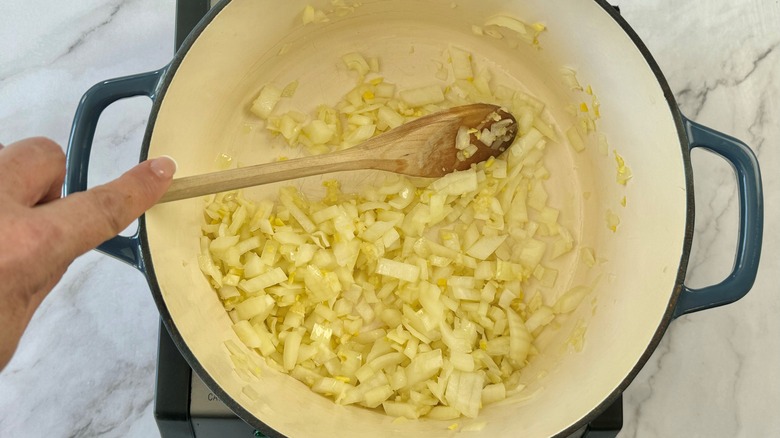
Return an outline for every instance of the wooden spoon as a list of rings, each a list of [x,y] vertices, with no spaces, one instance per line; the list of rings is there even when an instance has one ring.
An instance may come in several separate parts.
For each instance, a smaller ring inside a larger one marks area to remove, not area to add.
[[[456,107],[419,118],[372,138],[357,146],[332,153],[245,167],[175,179],[167,192],[159,202],[166,202],[298,178],[341,171],[373,169],[420,177],[439,177],[456,170],[466,170],[473,164],[501,154],[514,140],[517,130],[517,123],[513,116],[496,105],[482,104],[473,104]],[[460,126],[482,130],[501,120],[510,120],[506,133],[488,146],[481,142],[472,134],[471,141],[478,149],[473,155],[465,159],[459,159],[456,144],[456,136]]]

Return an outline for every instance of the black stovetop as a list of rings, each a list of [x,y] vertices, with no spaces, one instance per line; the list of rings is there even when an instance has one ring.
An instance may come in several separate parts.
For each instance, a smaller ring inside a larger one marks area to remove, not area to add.
[[[162,438],[261,437],[265,436],[232,413],[205,385],[189,366],[173,342],[165,328],[161,322],[159,331],[158,354],[154,411],[155,418]],[[179,48],[187,36],[217,0],[177,0],[176,9],[175,48]],[[622,426],[623,422],[622,396],[617,401],[583,429],[568,438],[616,438]]]

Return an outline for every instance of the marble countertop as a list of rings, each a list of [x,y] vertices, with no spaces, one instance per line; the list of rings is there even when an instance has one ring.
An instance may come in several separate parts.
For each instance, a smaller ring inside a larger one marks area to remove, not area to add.
[[[735,304],[679,318],[672,324],[654,355],[625,393],[623,437],[780,437],[780,379],[776,376],[780,365],[780,294],[777,286],[780,273],[780,244],[775,227],[780,221],[780,4],[774,0],[711,0],[704,2],[665,0],[623,0],[614,2],[650,49],[666,76],[683,112],[690,118],[746,141],[758,155],[763,171],[766,228],[762,260],[757,280],[749,295]],[[144,278],[132,268],[92,251],[76,261],[33,319],[12,362],[0,376],[0,437],[160,436],[153,418],[153,401],[158,315]],[[154,69],[166,64],[173,54],[174,0],[85,0],[78,2],[37,0],[24,2],[3,2],[0,6],[0,142],[7,143],[27,136],[46,135],[65,146],[77,103],[86,89],[100,80]],[[706,153],[693,154],[696,183],[696,233],[687,284],[696,288],[722,279],[733,263],[738,208],[733,175],[726,163]],[[136,97],[109,107],[99,123],[90,176],[92,184],[108,181],[136,163],[150,102]]]

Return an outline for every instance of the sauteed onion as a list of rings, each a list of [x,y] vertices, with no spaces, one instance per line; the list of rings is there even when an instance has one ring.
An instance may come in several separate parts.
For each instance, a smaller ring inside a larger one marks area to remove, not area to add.
[[[350,146],[418,116],[449,106],[475,102],[495,103],[509,109],[521,124],[516,142],[500,157],[431,182],[390,175],[380,184],[357,193],[343,193],[337,180],[326,183],[326,196],[314,200],[290,186],[279,191],[278,202],[253,202],[238,192],[220,194],[207,201],[199,264],[227,309],[239,340],[262,356],[270,367],[288,374],[338,403],[383,409],[391,417],[453,419],[461,416],[476,417],[481,408],[523,390],[519,373],[538,352],[532,340],[561,314],[571,313],[591,289],[580,285],[546,306],[538,290],[555,286],[558,273],[549,263],[574,249],[575,240],[560,220],[562,213],[549,204],[545,183],[551,176],[544,162],[545,149],[559,135],[544,114],[544,103],[522,91],[492,85],[488,70],[476,67],[469,52],[453,47],[449,52],[454,81],[446,87],[437,84],[402,91],[373,72],[379,61],[370,62],[358,54],[348,54],[342,61],[359,76],[358,85],[334,106],[322,106],[311,116],[295,112],[275,114],[273,109],[282,96],[280,88],[266,84],[251,109],[291,145],[317,153]],[[228,344],[238,368],[249,363]]]

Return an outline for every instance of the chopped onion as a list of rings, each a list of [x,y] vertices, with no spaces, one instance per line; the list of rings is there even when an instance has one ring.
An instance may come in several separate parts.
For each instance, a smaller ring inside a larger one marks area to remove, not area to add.
[[[497,236],[483,236],[468,249],[466,253],[471,256],[481,260],[486,260],[490,255],[494,253],[499,246],[507,239],[507,235],[501,235]]]
[[[393,260],[382,258],[377,261],[377,266],[376,271],[378,274],[387,276],[410,282],[415,282],[419,278],[420,270],[418,266],[400,262]]]
[[[306,5],[303,11],[302,20],[304,25],[311,23],[318,23],[327,22],[328,20],[327,16],[325,15],[324,11],[314,9],[311,5]]]
[[[623,158],[615,150],[614,153],[617,165],[617,181],[619,184],[626,185],[628,180],[632,178],[632,173],[630,169],[626,166]]]
[[[275,306],[275,302],[273,298],[267,295],[247,299],[236,305],[236,310],[239,318],[243,320],[248,320],[253,318],[264,319],[269,315]]]
[[[606,220],[607,226],[611,231],[616,232],[617,228],[620,223],[620,218],[610,209],[608,209],[606,215]]]
[[[574,288],[546,307],[538,290],[530,299],[522,292],[538,287],[553,289],[559,272],[548,263],[570,252],[577,242],[561,221],[568,213],[552,206],[544,182],[551,176],[544,162],[546,144],[556,141],[557,128],[545,119],[545,104],[528,93],[495,83],[488,69],[479,69],[470,53],[451,46],[450,61],[441,64],[454,79],[446,87],[438,84],[403,90],[377,76],[380,64],[377,58],[351,52],[342,57],[345,67],[357,73],[358,83],[335,105],[321,105],[310,115],[294,111],[274,116],[275,105],[297,87],[297,81],[282,90],[266,84],[251,110],[266,121],[266,128],[294,147],[305,147],[313,154],[352,146],[422,115],[448,107],[479,101],[499,104],[518,118],[520,133],[505,155],[445,176],[426,185],[398,175],[355,193],[342,193],[336,181],[325,182],[325,197],[312,201],[291,186],[280,190],[277,202],[252,202],[238,192],[219,194],[207,200],[198,264],[230,315],[236,336],[245,346],[263,356],[269,367],[289,374],[337,403],[382,408],[387,415],[406,419],[427,418],[445,420],[477,416],[482,406],[503,400],[523,390],[518,377],[526,365],[538,352],[533,340],[544,331],[557,326],[555,317],[575,311],[590,290]],[[534,42],[543,25],[528,25],[508,17],[494,17],[478,32],[512,39],[510,32]],[[459,129],[455,144],[464,158],[473,152],[472,135],[489,146],[506,134],[506,126],[496,122],[490,130]],[[303,17],[310,22],[328,18],[324,12],[307,7]],[[578,124],[565,133],[573,147],[570,133],[580,134]],[[233,353],[235,364],[248,361]],[[254,376],[251,366],[239,374]]]
[[[251,107],[251,111],[256,115],[262,119],[267,119],[281,98],[282,96],[282,90],[272,84],[267,84],[262,89],[257,99],[255,99]]]
[[[449,378],[445,396],[445,398],[449,405],[461,412],[464,416],[475,418],[481,405],[484,376],[480,373],[471,372],[453,371]]]
[[[456,47],[450,47],[449,52],[455,79],[473,80],[474,76],[471,63],[471,54],[468,52]]]
[[[332,139],[335,134],[335,128],[321,120],[314,120],[302,128],[304,133],[314,144],[326,144]]]
[[[387,401],[381,404],[385,412],[389,415],[395,417],[400,417],[408,419],[418,419],[423,413],[420,408],[412,404],[401,402]]]
[[[256,293],[264,289],[287,280],[287,276],[281,268],[277,267],[272,270],[248,280],[242,281],[239,283],[239,287],[249,293]]]
[[[562,314],[569,313],[576,309],[579,304],[590,291],[590,288],[583,286],[578,286],[568,291],[557,300],[554,306],[555,313]]]
[[[500,15],[490,19],[485,22],[485,25],[493,25],[503,27],[511,30],[519,34],[524,35],[528,33],[527,29],[525,24],[519,20],[515,18],[507,16]]]
[[[405,90],[400,92],[400,97],[407,105],[414,107],[418,107],[432,104],[442,103],[445,99],[441,86],[436,85],[432,85],[415,89]]]
[[[458,171],[450,173],[435,181],[430,186],[434,191],[448,195],[453,195],[458,196],[476,190],[478,186],[477,172],[473,168],[465,171]]]

